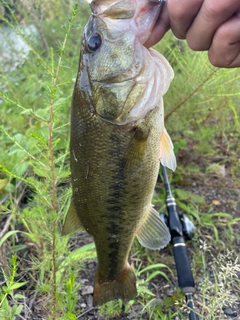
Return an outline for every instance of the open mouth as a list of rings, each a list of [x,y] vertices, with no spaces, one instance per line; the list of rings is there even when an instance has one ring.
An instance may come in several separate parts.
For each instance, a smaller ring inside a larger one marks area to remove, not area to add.
[[[157,20],[165,0],[118,0],[120,1],[112,0],[94,0],[91,5],[92,12],[94,16],[98,17],[105,21],[111,33],[118,29],[119,31],[124,30],[131,29],[135,34],[142,45],[146,43],[151,34],[153,28]]]

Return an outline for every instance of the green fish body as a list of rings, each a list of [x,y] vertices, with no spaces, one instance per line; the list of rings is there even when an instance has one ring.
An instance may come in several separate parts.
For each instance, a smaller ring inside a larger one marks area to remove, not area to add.
[[[98,266],[95,278],[94,291],[94,305],[99,305],[111,300],[119,298],[126,300],[133,299],[137,294],[135,276],[128,262],[129,254],[135,235],[143,246],[153,249],[160,249],[168,244],[170,236],[167,228],[151,205],[151,201],[159,170],[160,162],[174,170],[176,165],[172,143],[164,127],[164,114],[162,96],[166,91],[173,76],[172,69],[164,58],[153,50],[146,49],[143,45],[148,37],[131,24],[139,19],[144,22],[150,13],[152,20],[148,29],[149,31],[157,16],[159,5],[146,0],[139,1],[137,5],[134,1],[98,1],[92,3],[92,15],[83,33],[79,70],[73,95],[71,113],[71,140],[70,147],[73,199],[63,227],[63,235],[78,230],[85,230],[94,237],[98,260]]]

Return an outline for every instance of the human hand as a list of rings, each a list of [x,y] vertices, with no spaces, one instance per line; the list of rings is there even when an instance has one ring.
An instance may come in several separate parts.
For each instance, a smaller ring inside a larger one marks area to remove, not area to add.
[[[208,50],[209,61],[215,66],[220,67],[240,67],[240,0],[168,0],[160,14],[151,36],[146,45],[148,48],[159,41],[170,27],[176,37],[180,39],[185,39],[192,50],[199,51],[203,51]]]

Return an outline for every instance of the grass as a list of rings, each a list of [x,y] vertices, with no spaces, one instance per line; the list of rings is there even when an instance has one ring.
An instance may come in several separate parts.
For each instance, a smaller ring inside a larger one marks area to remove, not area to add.
[[[69,171],[69,107],[78,66],[80,37],[88,16],[88,7],[82,1],[79,6],[72,1],[35,1],[28,7],[12,7],[10,2],[0,1],[7,9],[0,28],[11,27],[31,49],[27,59],[15,69],[8,72],[1,70],[0,90],[0,224],[2,228],[0,232],[0,319],[31,319],[32,314],[27,301],[34,301],[36,317],[40,315],[45,319],[77,319],[84,310],[79,304],[81,286],[79,270],[84,270],[84,262],[97,257],[92,243],[78,248],[72,247],[68,237],[61,238],[59,231],[71,198]],[[196,311],[207,319],[221,319],[223,306],[236,306],[240,298],[238,279],[240,263],[236,258],[239,254],[239,228],[240,220],[235,209],[239,201],[236,191],[240,175],[240,164],[236,157],[240,150],[238,140],[240,126],[239,89],[239,70],[215,69],[209,64],[205,53],[192,53],[183,42],[179,42],[169,33],[155,48],[168,58],[175,71],[175,78],[165,98],[166,125],[174,143],[178,161],[177,173],[169,173],[174,194],[180,211],[186,213],[196,226],[195,236],[189,245],[194,277],[197,284]],[[136,319],[187,319],[187,309],[182,291],[176,289],[176,274],[170,247],[158,253],[144,249],[135,241],[130,257],[138,279],[138,298],[125,305],[120,301],[108,303],[99,309],[98,314],[100,319],[109,319],[125,313]],[[159,181],[153,201],[160,212],[165,211],[165,196],[163,185]],[[21,24],[29,25],[36,21],[39,38],[25,34]]]

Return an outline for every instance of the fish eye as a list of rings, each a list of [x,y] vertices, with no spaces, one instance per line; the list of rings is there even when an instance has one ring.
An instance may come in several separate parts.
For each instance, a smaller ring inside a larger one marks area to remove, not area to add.
[[[101,36],[98,34],[94,34],[92,35],[88,38],[87,45],[88,49],[90,52],[94,52],[100,47],[102,42],[101,40]]]

